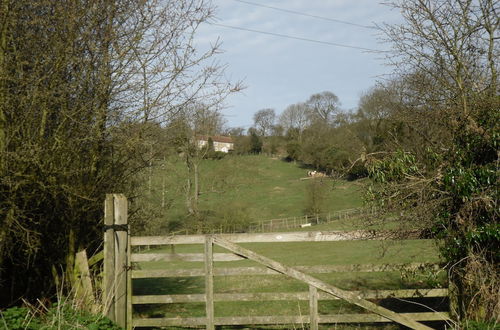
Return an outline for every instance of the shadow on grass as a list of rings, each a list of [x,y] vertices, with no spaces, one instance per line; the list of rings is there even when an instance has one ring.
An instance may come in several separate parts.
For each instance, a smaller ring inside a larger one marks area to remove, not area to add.
[[[133,282],[133,295],[156,295],[179,294],[200,294],[204,293],[204,277],[176,277],[174,278],[156,278],[134,279]]]
[[[133,279],[133,296],[148,295],[165,295],[188,294],[204,294],[204,277],[177,277],[175,278],[157,278]],[[172,303],[170,304],[140,304],[134,305],[133,309],[134,317],[157,318],[196,317],[200,317],[204,316],[205,307],[205,303]],[[150,329],[148,328],[140,328],[143,329]]]

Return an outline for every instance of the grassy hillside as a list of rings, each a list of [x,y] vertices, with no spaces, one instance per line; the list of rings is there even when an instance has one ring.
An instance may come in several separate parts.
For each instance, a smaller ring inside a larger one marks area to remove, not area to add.
[[[199,210],[211,221],[246,222],[293,216],[305,215],[307,188],[312,180],[300,180],[307,177],[307,169],[302,168],[297,164],[285,162],[281,160],[259,155],[250,155],[246,156],[229,156],[221,160],[203,160],[200,165],[200,183]],[[159,163],[150,171],[143,172],[143,187],[144,197],[140,202],[150,210],[150,215],[162,218],[164,222],[182,223],[186,216],[186,208],[185,189],[187,177],[187,171],[180,158],[174,157],[166,161]],[[326,200],[322,212],[327,212],[362,206],[362,195],[365,186],[362,181],[349,182],[340,180],[323,179]],[[151,190],[148,186],[151,178]]]

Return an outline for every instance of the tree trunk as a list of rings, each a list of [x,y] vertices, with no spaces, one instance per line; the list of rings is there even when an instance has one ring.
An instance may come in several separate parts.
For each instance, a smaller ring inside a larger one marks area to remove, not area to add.
[[[5,250],[9,243],[8,235],[12,226],[14,222],[15,217],[14,216],[14,211],[12,208],[7,211],[6,216],[2,224],[2,226],[0,226],[0,275],[3,268],[3,264],[5,256]]]
[[[193,208],[197,209],[199,193],[199,168],[197,163],[195,163],[193,164],[194,176],[194,186],[193,199],[195,207]]]

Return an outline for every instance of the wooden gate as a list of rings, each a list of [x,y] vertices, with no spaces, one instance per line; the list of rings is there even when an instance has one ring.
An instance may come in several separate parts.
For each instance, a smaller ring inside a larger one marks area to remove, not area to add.
[[[107,199],[107,210],[113,206],[113,211],[106,212],[107,218],[119,219],[119,223],[109,224],[106,231],[108,251],[114,249],[115,257],[105,251],[105,258],[112,258],[114,265],[105,267],[106,274],[111,274],[110,269],[115,269],[114,276],[106,276],[107,289],[108,315],[121,325],[129,329],[136,327],[201,326],[211,329],[218,325],[297,324],[309,324],[311,329],[318,329],[318,323],[356,323],[395,322],[413,329],[431,329],[418,321],[449,321],[448,313],[429,312],[415,313],[397,313],[374,303],[367,299],[380,299],[388,297],[402,298],[419,296],[432,297],[443,297],[447,295],[447,289],[407,290],[384,290],[357,292],[343,290],[310,275],[343,271],[383,271],[398,270],[403,267],[417,269],[421,264],[391,265],[352,265],[340,266],[336,265],[300,267],[290,267],[236,244],[239,243],[325,242],[374,238],[372,233],[360,231],[346,232],[303,232],[244,234],[198,235],[142,237],[130,237],[123,230],[124,199],[119,194]],[[309,288],[309,292],[255,293],[214,293],[214,277],[219,276],[248,275],[268,275],[271,274],[282,274],[305,283]],[[214,302],[229,301],[271,301],[275,300],[309,300],[309,315],[275,316],[216,317],[214,311]],[[205,277],[205,294],[132,295],[132,282],[140,278]],[[205,303],[205,317],[159,317],[149,318],[133,316],[133,306],[151,304],[194,303]],[[339,299],[363,308],[366,312],[362,314],[341,314],[323,315],[318,313],[318,300],[330,300]],[[204,262],[204,269],[138,269],[133,265],[151,262],[180,260],[185,261]],[[174,251],[158,253],[159,249],[140,252],[140,247],[149,246],[159,247],[167,245],[195,245],[200,244],[204,246],[204,253],[175,253]],[[214,261],[232,261],[249,259],[265,267],[214,267]],[[220,246],[230,253],[214,253],[213,246]],[[120,241],[120,234],[125,241]]]

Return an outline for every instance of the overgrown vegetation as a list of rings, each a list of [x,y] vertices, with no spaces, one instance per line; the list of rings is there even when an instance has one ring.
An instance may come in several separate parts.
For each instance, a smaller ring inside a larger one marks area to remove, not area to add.
[[[375,191],[375,200],[389,208],[402,210],[402,220],[422,223],[424,232],[432,233],[442,240],[442,254],[448,263],[449,276],[453,287],[454,311],[461,320],[496,320],[500,314],[498,247],[500,243],[500,227],[498,222],[499,162],[498,156],[500,99],[498,95],[498,37],[498,8],[495,1],[456,1],[446,0],[435,4],[423,1],[396,1],[392,4],[402,12],[406,25],[384,27],[384,31],[394,46],[394,60],[400,76],[388,85],[401,101],[391,109],[392,116],[403,129],[395,137],[400,149],[389,152],[380,157],[372,157],[367,162],[371,177],[382,184]]]
[[[43,297],[53,297],[58,278],[70,278],[75,251],[86,247],[91,253],[101,245],[102,203],[107,192],[123,192],[130,196],[135,196],[135,175],[153,160],[160,124],[173,121],[175,116],[203,102],[205,111],[214,111],[228,92],[238,90],[220,78],[223,70],[210,60],[217,51],[217,44],[203,52],[196,51],[192,39],[199,25],[213,16],[213,8],[203,0],[161,1],[110,1],[6,0],[0,2],[0,290],[0,306],[19,304],[21,298],[32,300]]]
[[[42,305],[38,308],[18,307],[13,307],[0,312],[0,328],[11,330],[26,330],[57,329],[66,330],[78,329],[101,330],[120,330],[121,328],[105,317],[101,315],[91,314],[87,312],[76,309],[66,304],[57,305],[48,308]]]

